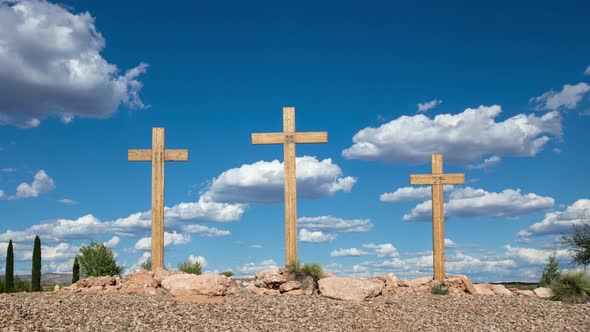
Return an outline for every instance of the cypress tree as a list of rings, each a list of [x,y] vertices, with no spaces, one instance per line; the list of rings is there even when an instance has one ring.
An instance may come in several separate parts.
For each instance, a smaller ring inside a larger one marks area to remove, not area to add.
[[[75,259],[73,265],[73,272],[72,283],[76,283],[79,279],[80,271],[80,267],[77,256]]]
[[[14,263],[13,244],[11,239],[9,243],[7,250],[6,264],[5,273],[5,291],[6,293],[13,292],[14,290]]]
[[[36,236],[34,243],[33,255],[32,262],[32,291],[41,291],[41,242],[39,236]]]

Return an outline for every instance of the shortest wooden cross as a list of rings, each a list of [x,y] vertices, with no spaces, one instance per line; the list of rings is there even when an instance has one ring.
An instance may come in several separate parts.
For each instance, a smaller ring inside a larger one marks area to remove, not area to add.
[[[434,279],[440,281],[444,280],[446,276],[445,267],[444,225],[444,202],[443,185],[456,184],[464,184],[465,180],[464,174],[443,174],[443,154],[432,154],[432,174],[419,174],[410,176],[410,185],[432,185],[432,218],[433,240],[433,257]]]
[[[152,128],[152,149],[132,149],[128,150],[128,161],[152,161],[152,225],[151,248],[151,266],[152,270],[164,267],[164,161],[188,161],[188,150],[165,150],[165,128]]]

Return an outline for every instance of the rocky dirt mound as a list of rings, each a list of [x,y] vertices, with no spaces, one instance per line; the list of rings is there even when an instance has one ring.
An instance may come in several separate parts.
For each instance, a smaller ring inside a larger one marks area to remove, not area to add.
[[[154,271],[140,270],[121,279],[117,276],[111,277],[95,277],[79,280],[76,284],[63,288],[64,292],[83,293],[160,294],[168,294],[178,298],[189,299],[196,296],[217,297],[246,292],[258,295],[320,295],[328,298],[340,300],[362,301],[381,296],[386,298],[393,295],[410,294],[426,295],[431,293],[433,287],[442,286],[448,290],[449,295],[470,295],[523,296],[529,297],[548,298],[552,296],[552,291],[547,288],[538,288],[534,290],[507,289],[504,285],[490,284],[474,284],[464,275],[453,275],[440,282],[430,277],[417,278],[413,280],[399,279],[393,274],[379,276],[367,279],[348,277],[336,277],[328,273],[321,279],[316,281],[311,277],[304,274],[292,274],[284,268],[271,268],[257,273],[254,279],[240,280],[235,278],[211,274],[195,275],[161,269]]]

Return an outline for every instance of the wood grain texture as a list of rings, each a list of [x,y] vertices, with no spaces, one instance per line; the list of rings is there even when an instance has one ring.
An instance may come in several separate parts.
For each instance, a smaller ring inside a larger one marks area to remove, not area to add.
[[[297,208],[296,167],[296,144],[300,143],[304,144],[309,143],[325,143],[329,140],[327,132],[295,132],[295,109],[292,107],[283,107],[283,133],[256,133],[252,134],[252,144],[284,144],[284,168],[285,184],[284,188],[285,202],[285,265],[298,258],[297,249]]]
[[[152,161],[152,149],[129,149],[128,152],[128,161]],[[165,150],[164,153],[165,157],[165,161],[188,161],[188,150]]]
[[[182,149],[175,149],[165,150],[165,132],[164,128],[152,128],[152,149],[132,149],[128,150],[128,161],[152,161],[152,225],[151,248],[151,254],[152,270],[164,267],[164,190],[165,186],[164,181],[164,167],[165,161],[188,161],[188,150]]]
[[[269,144],[283,144],[287,142],[292,141],[299,144],[322,143],[328,143],[328,132],[293,132],[291,133],[252,133],[252,144],[262,144],[260,145]]]
[[[415,185],[421,185],[444,184],[464,184],[465,180],[464,174],[457,173],[455,174],[452,173],[448,174],[416,174],[410,176],[410,184]]]
[[[443,158],[442,154],[433,154],[431,159],[432,167],[432,174],[420,174],[410,175],[410,184],[415,185],[432,185],[432,223],[433,245],[433,267],[435,280],[442,281],[446,277],[445,264],[444,229],[444,198],[443,185],[448,184],[463,184],[465,180],[464,174],[443,174]]]
[[[440,281],[444,280],[446,275],[445,268],[445,258],[444,235],[444,201],[443,184],[432,184],[432,219],[433,241],[433,255],[434,279]],[[443,166],[442,155],[438,154],[432,156],[432,175],[438,175],[443,173]]]
[[[153,128],[152,135],[152,209],[152,226],[151,249],[152,253],[151,257],[152,265],[152,270],[164,267],[164,182],[164,160],[165,132],[164,128]]]

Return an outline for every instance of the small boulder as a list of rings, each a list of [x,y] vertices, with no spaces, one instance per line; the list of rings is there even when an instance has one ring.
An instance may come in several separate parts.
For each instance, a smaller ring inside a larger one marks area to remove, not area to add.
[[[222,296],[226,294],[233,281],[233,278],[228,278],[222,275],[206,274],[201,275],[187,274],[179,274],[166,277],[162,282],[162,287],[174,296],[179,295],[194,295],[217,296]]]
[[[491,289],[490,284],[487,284],[484,283],[480,284],[474,284],[474,289],[475,287],[476,293],[474,294],[485,295],[495,295],[494,291]]]
[[[553,291],[549,288],[544,287],[540,287],[533,290],[534,294],[540,298],[544,298],[544,299],[552,297],[554,295]]]
[[[343,300],[362,301],[368,298],[377,296],[381,293],[382,289],[379,285],[370,281],[353,278],[345,278],[331,277],[318,280],[319,290],[322,295],[329,298]]]
[[[409,287],[411,286],[411,282],[407,279],[400,279],[396,281],[398,282],[397,283],[398,287]]]
[[[477,291],[473,284],[467,276],[463,275],[453,275],[450,277],[455,278],[459,278],[463,282],[464,286],[466,292],[470,294],[477,294]]]
[[[282,294],[287,295],[305,295],[303,290],[299,289],[295,289],[297,290],[292,290],[288,292]]]
[[[273,268],[258,272],[255,277],[257,284],[262,283],[268,287],[273,288],[278,288],[282,284],[288,281],[287,277],[284,275],[285,269],[283,268]]]
[[[423,277],[421,278],[413,279],[410,283],[410,287],[415,288],[423,286],[429,284],[434,279],[431,277]]]
[[[464,294],[466,288],[464,283],[460,278],[453,277],[449,278],[448,278],[443,281],[443,286],[446,287],[450,295],[451,294],[457,295],[460,294]]]
[[[301,282],[297,281],[289,281],[287,282],[282,284],[279,289],[281,293],[289,292],[295,290],[299,290],[301,287]]]
[[[503,285],[495,284],[497,285],[490,285],[490,289],[492,290],[495,295],[504,296],[513,296],[514,294]]]

